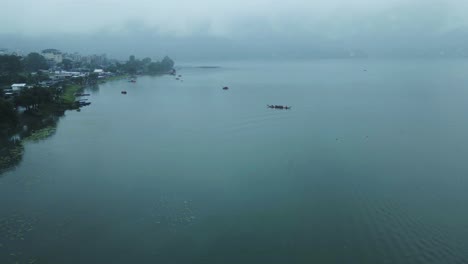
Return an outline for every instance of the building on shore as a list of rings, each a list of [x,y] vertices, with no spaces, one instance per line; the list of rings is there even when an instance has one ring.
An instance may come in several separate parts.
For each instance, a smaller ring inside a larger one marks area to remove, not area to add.
[[[44,56],[44,58],[50,62],[51,62],[55,63],[53,64],[62,63],[63,59],[63,55],[59,50],[55,49],[46,49],[42,51],[42,56]]]
[[[63,59],[68,59],[72,61],[73,62],[77,62],[81,61],[82,57],[79,53],[75,52],[73,53],[67,53],[63,54]]]
[[[11,90],[16,92],[17,91],[24,90],[22,89],[28,88],[26,83],[16,83],[11,85]]]

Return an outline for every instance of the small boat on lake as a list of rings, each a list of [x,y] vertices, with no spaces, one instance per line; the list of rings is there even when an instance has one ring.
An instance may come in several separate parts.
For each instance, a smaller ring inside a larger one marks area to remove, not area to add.
[[[127,91],[122,91],[121,94],[127,94]]]
[[[228,90],[230,88],[226,86],[222,88],[224,90]]]
[[[79,107],[86,106],[90,105],[92,103],[90,102],[77,101],[76,103]]]
[[[281,109],[288,110],[292,108],[290,106],[276,105],[267,105],[268,108],[275,109]]]
[[[136,80],[135,79],[131,79],[130,81],[129,79],[129,82],[134,83],[136,83]]]

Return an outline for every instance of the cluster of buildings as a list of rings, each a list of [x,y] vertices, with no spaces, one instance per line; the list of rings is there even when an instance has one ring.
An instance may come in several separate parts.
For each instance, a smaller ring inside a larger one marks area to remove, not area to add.
[[[108,59],[106,54],[96,55],[89,55],[85,56],[78,53],[64,53],[56,49],[43,49],[40,53],[47,61],[50,67],[50,70],[40,70],[41,73],[48,75],[49,80],[34,84],[43,87],[51,87],[60,85],[65,81],[72,81],[76,79],[81,78],[86,81],[90,74],[95,74],[100,79],[113,76],[113,74],[102,69],[116,63],[117,61]],[[32,85],[24,83],[14,83],[9,87],[5,87],[3,96],[8,98],[16,95],[19,91],[33,87]],[[14,52],[8,49],[0,48],[0,55],[12,55],[21,56],[19,52]],[[64,70],[63,64],[66,63],[71,64],[72,67],[65,67],[69,70]],[[39,74],[37,73],[32,73],[32,75]]]
[[[40,82],[35,86],[46,87],[52,87],[58,85],[60,85],[66,81],[81,78],[84,80],[89,77],[90,73],[89,72],[71,71],[66,71],[61,70],[57,71],[49,72],[49,80]],[[5,89],[3,95],[6,99],[17,95],[20,91],[24,89],[28,89],[34,87],[34,85],[30,85],[26,83],[13,83],[9,88]],[[92,73],[96,74],[98,79],[103,79],[107,77],[113,76],[114,74],[106,72],[102,69],[95,69]]]
[[[114,62],[108,59],[106,54],[102,54],[98,55],[95,54],[86,56],[80,54],[76,52],[74,53],[63,53],[56,49],[46,49],[42,50],[41,54],[49,63],[52,66],[62,63],[65,59],[70,61],[76,65],[92,65],[96,66],[103,67],[107,66]]]
[[[53,49],[46,49],[42,51],[41,55],[49,62],[56,63],[54,64],[62,63],[63,61],[63,55],[59,50]]]
[[[94,68],[94,70],[85,67],[77,68],[67,71],[57,67],[57,64],[63,63],[64,59],[67,59],[78,64],[85,63],[95,65],[105,65],[109,63],[105,54],[101,55],[82,56],[77,53],[67,54],[55,49],[46,49],[41,52],[41,54],[48,62],[52,66],[50,71],[45,70],[40,72],[49,76],[49,80],[40,82],[41,83],[35,84],[44,87],[51,87],[59,85],[65,81],[73,80],[79,78],[86,79],[91,73],[96,74],[99,79],[105,78],[114,75],[108,72],[101,68]],[[11,86],[4,90],[3,96],[7,98],[14,96],[24,89],[32,88],[33,86],[26,83],[13,83]],[[5,51],[4,49],[0,50],[0,55]],[[39,73],[31,73],[34,75]]]
[[[107,59],[106,54],[96,55],[92,55],[84,56],[76,52],[74,53],[63,53],[56,49],[46,49],[42,50],[41,54],[48,62],[52,69],[49,72],[49,76],[51,80],[47,84],[47,86],[53,85],[53,82],[63,81],[63,80],[83,77],[87,77],[91,71],[97,74],[99,78],[103,78],[111,74],[107,72],[100,68],[110,65],[111,61]],[[64,62],[64,60],[70,60],[73,66],[71,70],[64,70],[56,65]],[[91,69],[89,68],[91,65]]]

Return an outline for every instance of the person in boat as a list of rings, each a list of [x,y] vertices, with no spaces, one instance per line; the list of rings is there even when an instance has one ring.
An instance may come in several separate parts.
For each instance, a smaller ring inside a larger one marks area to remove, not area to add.
[[[267,105],[268,108],[277,109],[291,109],[291,108],[290,106],[274,105]]]

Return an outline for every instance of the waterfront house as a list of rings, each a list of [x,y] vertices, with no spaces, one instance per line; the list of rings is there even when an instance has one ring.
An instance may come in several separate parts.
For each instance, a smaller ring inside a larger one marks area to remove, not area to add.
[[[16,84],[12,84],[11,87],[12,91],[19,91],[23,89],[27,88],[27,87],[26,83],[18,83]]]

